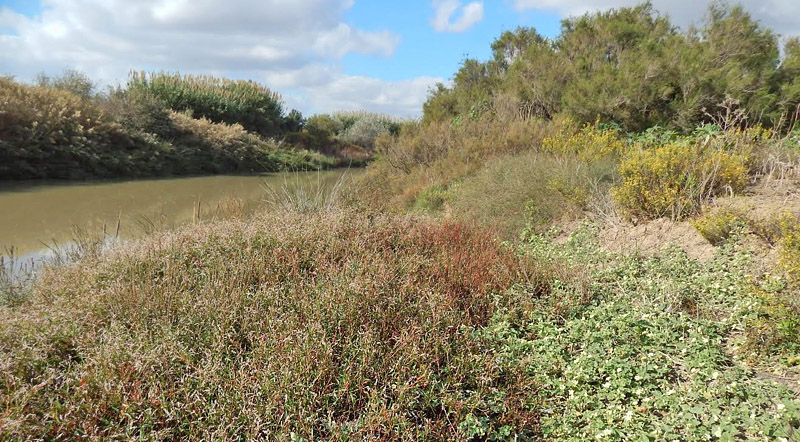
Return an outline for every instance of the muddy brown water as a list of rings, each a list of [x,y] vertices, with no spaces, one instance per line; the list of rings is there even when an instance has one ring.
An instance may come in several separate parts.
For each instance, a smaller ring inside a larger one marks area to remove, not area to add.
[[[174,227],[193,221],[200,214],[210,216],[233,199],[241,200],[248,211],[260,206],[269,207],[270,189],[280,192],[282,188],[304,186],[308,189],[332,188],[342,175],[351,176],[360,171],[339,169],[331,171],[278,173],[253,176],[215,176],[117,181],[68,183],[28,182],[0,183],[0,255],[7,255],[12,248],[17,258],[27,259],[34,258],[55,245],[69,244],[81,230],[85,234],[102,234],[104,230],[107,235],[124,239],[139,236],[154,228]]]

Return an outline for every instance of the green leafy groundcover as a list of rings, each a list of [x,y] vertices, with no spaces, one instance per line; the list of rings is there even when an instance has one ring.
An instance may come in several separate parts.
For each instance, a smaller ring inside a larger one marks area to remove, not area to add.
[[[662,256],[650,258],[616,256],[602,251],[593,243],[591,229],[582,229],[561,247],[539,236],[529,236],[521,250],[540,260],[563,260],[590,266],[592,300],[563,309],[554,309],[550,299],[542,302],[550,304],[521,312],[501,311],[492,318],[489,326],[474,333],[509,373],[525,372],[540,387],[529,403],[542,412],[541,435],[554,440],[582,441],[590,440],[674,441],[741,440],[788,441],[800,437],[800,404],[789,389],[762,378],[729,355],[730,342],[746,327],[758,302],[749,294],[748,253],[732,245],[722,250],[710,263],[698,263],[676,249],[667,249]],[[491,413],[469,416],[462,422],[462,430],[473,438],[503,439],[517,431],[494,421]],[[575,289],[566,284],[561,289],[562,301],[574,296]]]

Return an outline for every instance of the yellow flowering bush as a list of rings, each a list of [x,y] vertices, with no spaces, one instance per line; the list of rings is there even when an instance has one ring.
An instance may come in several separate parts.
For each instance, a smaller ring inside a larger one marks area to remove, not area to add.
[[[743,219],[741,215],[729,209],[722,209],[711,211],[698,218],[691,221],[691,223],[705,239],[714,245],[719,245],[729,238],[736,229],[745,226],[747,221]]]
[[[730,153],[720,149],[710,149],[702,146],[678,142],[674,142],[648,149],[632,149],[623,157],[619,170],[622,181],[613,191],[614,196],[623,213],[630,218],[648,218],[669,217],[673,219],[681,219],[697,211],[708,198],[727,192],[735,192],[746,186],[748,177],[747,156],[742,154]]]
[[[586,124],[579,130],[575,130],[576,125],[569,120],[560,123],[558,129],[554,134],[547,137],[542,141],[542,151],[559,155],[573,155],[584,161],[593,161],[609,155],[621,154],[625,149],[625,145],[619,138],[618,131],[611,129],[601,129],[598,125]]]

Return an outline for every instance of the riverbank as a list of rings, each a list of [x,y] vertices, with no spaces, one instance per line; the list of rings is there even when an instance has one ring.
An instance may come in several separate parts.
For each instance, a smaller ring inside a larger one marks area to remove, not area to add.
[[[134,242],[106,254],[89,254],[73,265],[45,270],[21,304],[0,309],[0,386],[4,393],[0,432],[5,439],[95,437],[144,437],[160,439],[300,438],[307,439],[448,439],[455,438],[592,439],[602,434],[622,441],[644,433],[656,440],[705,440],[710,433],[754,440],[791,440],[800,425],[800,404],[791,390],[748,366],[753,327],[764,301],[751,289],[746,248],[732,243],[703,263],[674,248],[649,258],[608,252],[597,241],[597,230],[587,223],[563,241],[529,233],[505,246],[482,227],[415,216],[397,216],[334,208],[310,214],[271,212],[240,220],[208,222]]]
[[[7,77],[0,77],[0,100],[5,108],[0,114],[0,180],[20,180],[49,179],[72,180],[139,178],[218,174],[232,174],[314,170],[364,165],[371,159],[374,138],[400,125],[394,119],[363,113],[341,113],[335,119],[329,116],[315,116],[307,121],[296,111],[285,113],[281,96],[253,81],[236,81],[203,76],[183,76],[176,74],[132,74],[127,85],[96,94],[92,81],[78,72],[68,71],[62,77],[41,79],[37,85],[24,84]]]

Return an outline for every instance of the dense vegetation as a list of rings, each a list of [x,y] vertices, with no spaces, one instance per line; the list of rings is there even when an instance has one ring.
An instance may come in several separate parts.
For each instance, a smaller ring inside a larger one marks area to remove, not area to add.
[[[474,118],[487,114],[504,117],[511,113],[549,118],[564,112],[581,122],[614,121],[626,130],[643,130],[656,125],[690,131],[700,123],[709,122],[726,98],[733,98],[746,110],[749,122],[783,128],[792,126],[797,118],[800,99],[800,40],[791,38],[784,46],[783,59],[779,54],[780,36],[758,24],[740,6],[728,7],[725,3],[715,2],[699,26],[680,31],[647,3],[631,8],[624,8],[567,19],[562,22],[561,33],[554,41],[540,36],[535,29],[523,28],[506,32],[492,44],[494,58],[485,62],[467,58],[455,76],[451,88],[440,85],[425,106],[425,121]]]
[[[0,399],[0,439],[317,440],[496,440],[791,441],[800,435],[800,169],[800,133],[794,126],[797,41],[788,42],[783,60],[777,58],[777,39],[739,8],[713,5],[704,27],[681,34],[647,5],[567,19],[557,42],[549,42],[527,28],[504,34],[493,45],[496,57],[485,64],[467,59],[452,85],[432,91],[421,122],[403,122],[367,114],[332,114],[300,119],[282,141],[331,153],[352,146],[376,154],[366,173],[328,193],[294,189],[272,190],[273,208],[251,217],[201,223],[101,252],[104,237],[78,242],[78,262],[47,268],[31,286],[21,287],[0,267]],[[164,121],[137,113],[139,127],[180,127],[184,137],[213,138],[262,137],[211,112],[200,114],[169,110]],[[687,229],[699,242],[686,243],[659,228]],[[646,251],[629,238],[643,234],[658,246]],[[205,88],[233,84],[213,81],[199,88],[192,100],[207,100]]]
[[[78,72],[68,71],[58,77],[39,76],[35,85],[26,85],[9,78],[0,78],[0,180],[54,178],[65,179],[107,178],[316,169],[341,165],[362,164],[371,157],[374,140],[379,134],[395,131],[400,122],[388,117],[365,113],[345,113],[312,117],[308,123],[297,110],[285,114],[280,96],[255,82],[227,80],[204,76],[184,76],[164,73],[150,74],[132,72],[128,85],[97,94],[90,80]],[[336,124],[319,124],[324,118]]]

